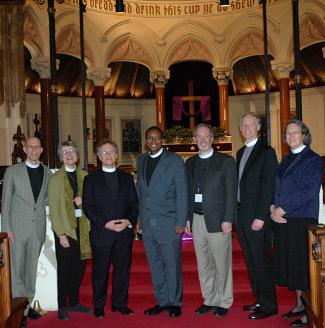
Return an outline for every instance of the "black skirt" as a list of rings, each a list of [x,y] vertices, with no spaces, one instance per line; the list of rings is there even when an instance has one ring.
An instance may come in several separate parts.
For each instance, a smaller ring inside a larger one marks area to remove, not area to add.
[[[283,224],[275,223],[274,232],[274,260],[276,281],[278,285],[287,287],[292,290],[301,290],[303,291],[309,289],[309,271],[308,248],[308,226],[317,224],[317,219],[309,218],[287,218],[287,224]]]

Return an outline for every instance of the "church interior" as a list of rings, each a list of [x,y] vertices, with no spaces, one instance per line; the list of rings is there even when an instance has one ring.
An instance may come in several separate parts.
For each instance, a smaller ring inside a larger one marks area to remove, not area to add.
[[[279,162],[288,151],[284,138],[284,126],[289,119],[300,118],[307,124],[311,131],[313,141],[311,147],[325,161],[325,0],[175,0],[82,0],[7,0],[0,0],[0,138],[2,145],[0,156],[0,180],[8,166],[23,160],[22,146],[27,137],[36,136],[41,139],[43,147],[42,161],[52,169],[60,166],[56,153],[59,142],[70,139],[78,144],[80,151],[79,166],[93,171],[99,163],[96,154],[96,142],[106,136],[116,142],[119,149],[118,164],[129,172],[136,173],[136,158],[145,152],[145,130],[154,125],[160,127],[165,134],[164,147],[180,154],[185,159],[196,152],[193,136],[194,125],[204,121],[212,125],[215,132],[215,149],[234,156],[243,143],[239,128],[240,117],[247,112],[257,113],[264,119],[263,136],[275,150]]]
[[[325,153],[325,33],[324,12],[325,4],[323,0],[299,0],[298,32],[300,44],[299,59],[299,74],[295,74],[294,20],[291,0],[270,0],[266,2],[266,15],[263,20],[262,2],[257,0],[230,1],[229,7],[222,7],[219,2],[197,1],[144,1],[140,3],[132,0],[124,3],[124,13],[116,12],[115,3],[107,0],[84,0],[82,32],[80,22],[80,6],[77,0],[54,1],[53,28],[49,22],[48,2],[40,0],[1,1],[1,37],[0,130],[3,147],[0,156],[0,164],[4,166],[11,164],[11,156],[16,142],[13,138],[19,125],[25,137],[39,133],[45,146],[43,161],[53,167],[58,165],[54,158],[55,143],[71,138],[81,149],[80,166],[97,164],[94,148],[97,133],[99,137],[107,136],[116,141],[120,149],[119,164],[135,166],[137,156],[145,151],[144,132],[150,125],[159,125],[164,131],[179,125],[187,129],[204,120],[221,129],[223,141],[232,144],[226,150],[234,155],[242,143],[237,122],[243,113],[249,111],[261,114],[269,123],[269,141],[276,150],[279,161],[285,152],[281,128],[287,119],[297,115],[297,75],[299,79],[302,118],[311,129],[313,137],[313,149],[323,157]],[[135,150],[123,143],[123,136],[127,123],[138,131]],[[175,121],[173,104],[175,98],[181,99],[181,117]],[[203,98],[208,96],[209,117],[205,117],[201,107]],[[56,84],[51,83],[51,55],[54,69]],[[52,117],[54,105],[50,100],[55,94],[56,116]],[[53,41],[55,48],[53,59]]]

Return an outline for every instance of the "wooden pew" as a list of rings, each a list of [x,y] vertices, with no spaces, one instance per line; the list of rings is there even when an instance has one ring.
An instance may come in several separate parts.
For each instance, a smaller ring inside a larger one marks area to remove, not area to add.
[[[310,291],[303,293],[303,297],[306,303],[306,307],[308,320],[309,328],[325,328],[325,226],[321,225],[310,226],[308,232],[309,261],[310,281]]]
[[[28,299],[26,297],[12,298],[11,293],[10,263],[9,246],[9,241],[7,233],[0,233],[0,299],[0,328],[16,328],[20,327],[22,319],[24,315],[24,310],[28,303]]]

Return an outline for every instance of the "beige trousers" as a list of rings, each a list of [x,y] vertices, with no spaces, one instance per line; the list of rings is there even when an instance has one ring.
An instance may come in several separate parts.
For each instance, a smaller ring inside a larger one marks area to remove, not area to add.
[[[204,304],[210,306],[216,306],[228,309],[233,305],[233,286],[232,263],[232,248],[231,233],[225,234],[221,232],[215,233],[208,233],[206,227],[203,216],[194,213],[192,231],[193,229],[193,234],[194,244],[197,261],[200,285]]]

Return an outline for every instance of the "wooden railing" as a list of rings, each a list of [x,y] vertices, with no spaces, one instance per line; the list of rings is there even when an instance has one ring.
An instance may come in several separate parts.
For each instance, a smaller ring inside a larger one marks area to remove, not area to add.
[[[0,233],[0,328],[16,328],[20,327],[22,319],[24,314],[24,310],[28,303],[27,297],[21,297],[12,299],[11,290],[10,265],[9,242],[8,237],[6,233]]]
[[[308,233],[309,259],[310,283],[310,291],[303,294],[306,304],[307,313],[309,328],[325,328],[325,226],[321,225],[309,227]]]

